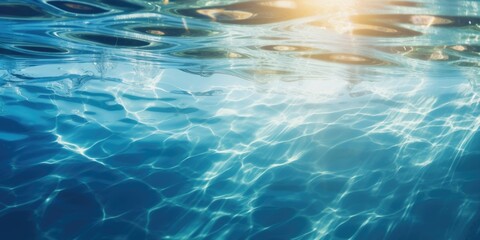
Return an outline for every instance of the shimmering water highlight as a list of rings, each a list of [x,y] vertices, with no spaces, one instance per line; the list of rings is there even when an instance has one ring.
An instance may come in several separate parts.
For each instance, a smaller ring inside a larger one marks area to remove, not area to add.
[[[425,0],[421,1],[291,0],[265,1],[221,0],[103,0],[93,1],[8,0],[0,3],[0,129],[0,239],[149,239],[436,239],[480,239],[480,135],[479,58],[480,6],[478,1]]]

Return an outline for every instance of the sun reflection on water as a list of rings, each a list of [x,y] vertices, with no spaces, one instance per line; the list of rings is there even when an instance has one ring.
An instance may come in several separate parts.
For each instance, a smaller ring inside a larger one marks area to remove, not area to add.
[[[71,0],[22,3],[11,1],[0,4],[0,21],[4,27],[0,36],[0,170],[0,230],[2,239],[372,239],[478,239],[480,218],[478,131],[480,127],[479,2],[473,1],[281,0],[277,1],[215,0],[162,1],[106,0],[80,2]]]

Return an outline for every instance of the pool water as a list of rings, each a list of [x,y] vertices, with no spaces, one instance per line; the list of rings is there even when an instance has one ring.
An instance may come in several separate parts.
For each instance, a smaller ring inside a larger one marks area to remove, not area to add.
[[[119,239],[329,239],[430,239],[475,240],[480,236],[480,1],[419,0],[415,1],[361,0],[169,0],[3,0],[0,6],[0,240],[46,239]]]

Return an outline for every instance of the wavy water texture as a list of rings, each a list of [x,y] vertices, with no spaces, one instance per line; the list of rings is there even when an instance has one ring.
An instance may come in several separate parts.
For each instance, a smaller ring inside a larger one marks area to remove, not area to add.
[[[0,3],[0,125],[0,239],[369,239],[480,239],[480,100],[478,82],[480,75],[480,2],[431,0],[416,1],[296,0],[261,1],[217,0],[95,0],[88,1],[8,0]]]

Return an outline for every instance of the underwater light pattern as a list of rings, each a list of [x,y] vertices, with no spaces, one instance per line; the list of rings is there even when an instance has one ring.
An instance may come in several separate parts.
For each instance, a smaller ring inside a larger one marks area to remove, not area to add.
[[[418,0],[414,1],[378,0],[85,0],[4,0],[0,4],[0,239],[10,240],[51,239],[101,240],[220,239],[283,239],[370,240],[393,239],[480,240],[480,1]]]

